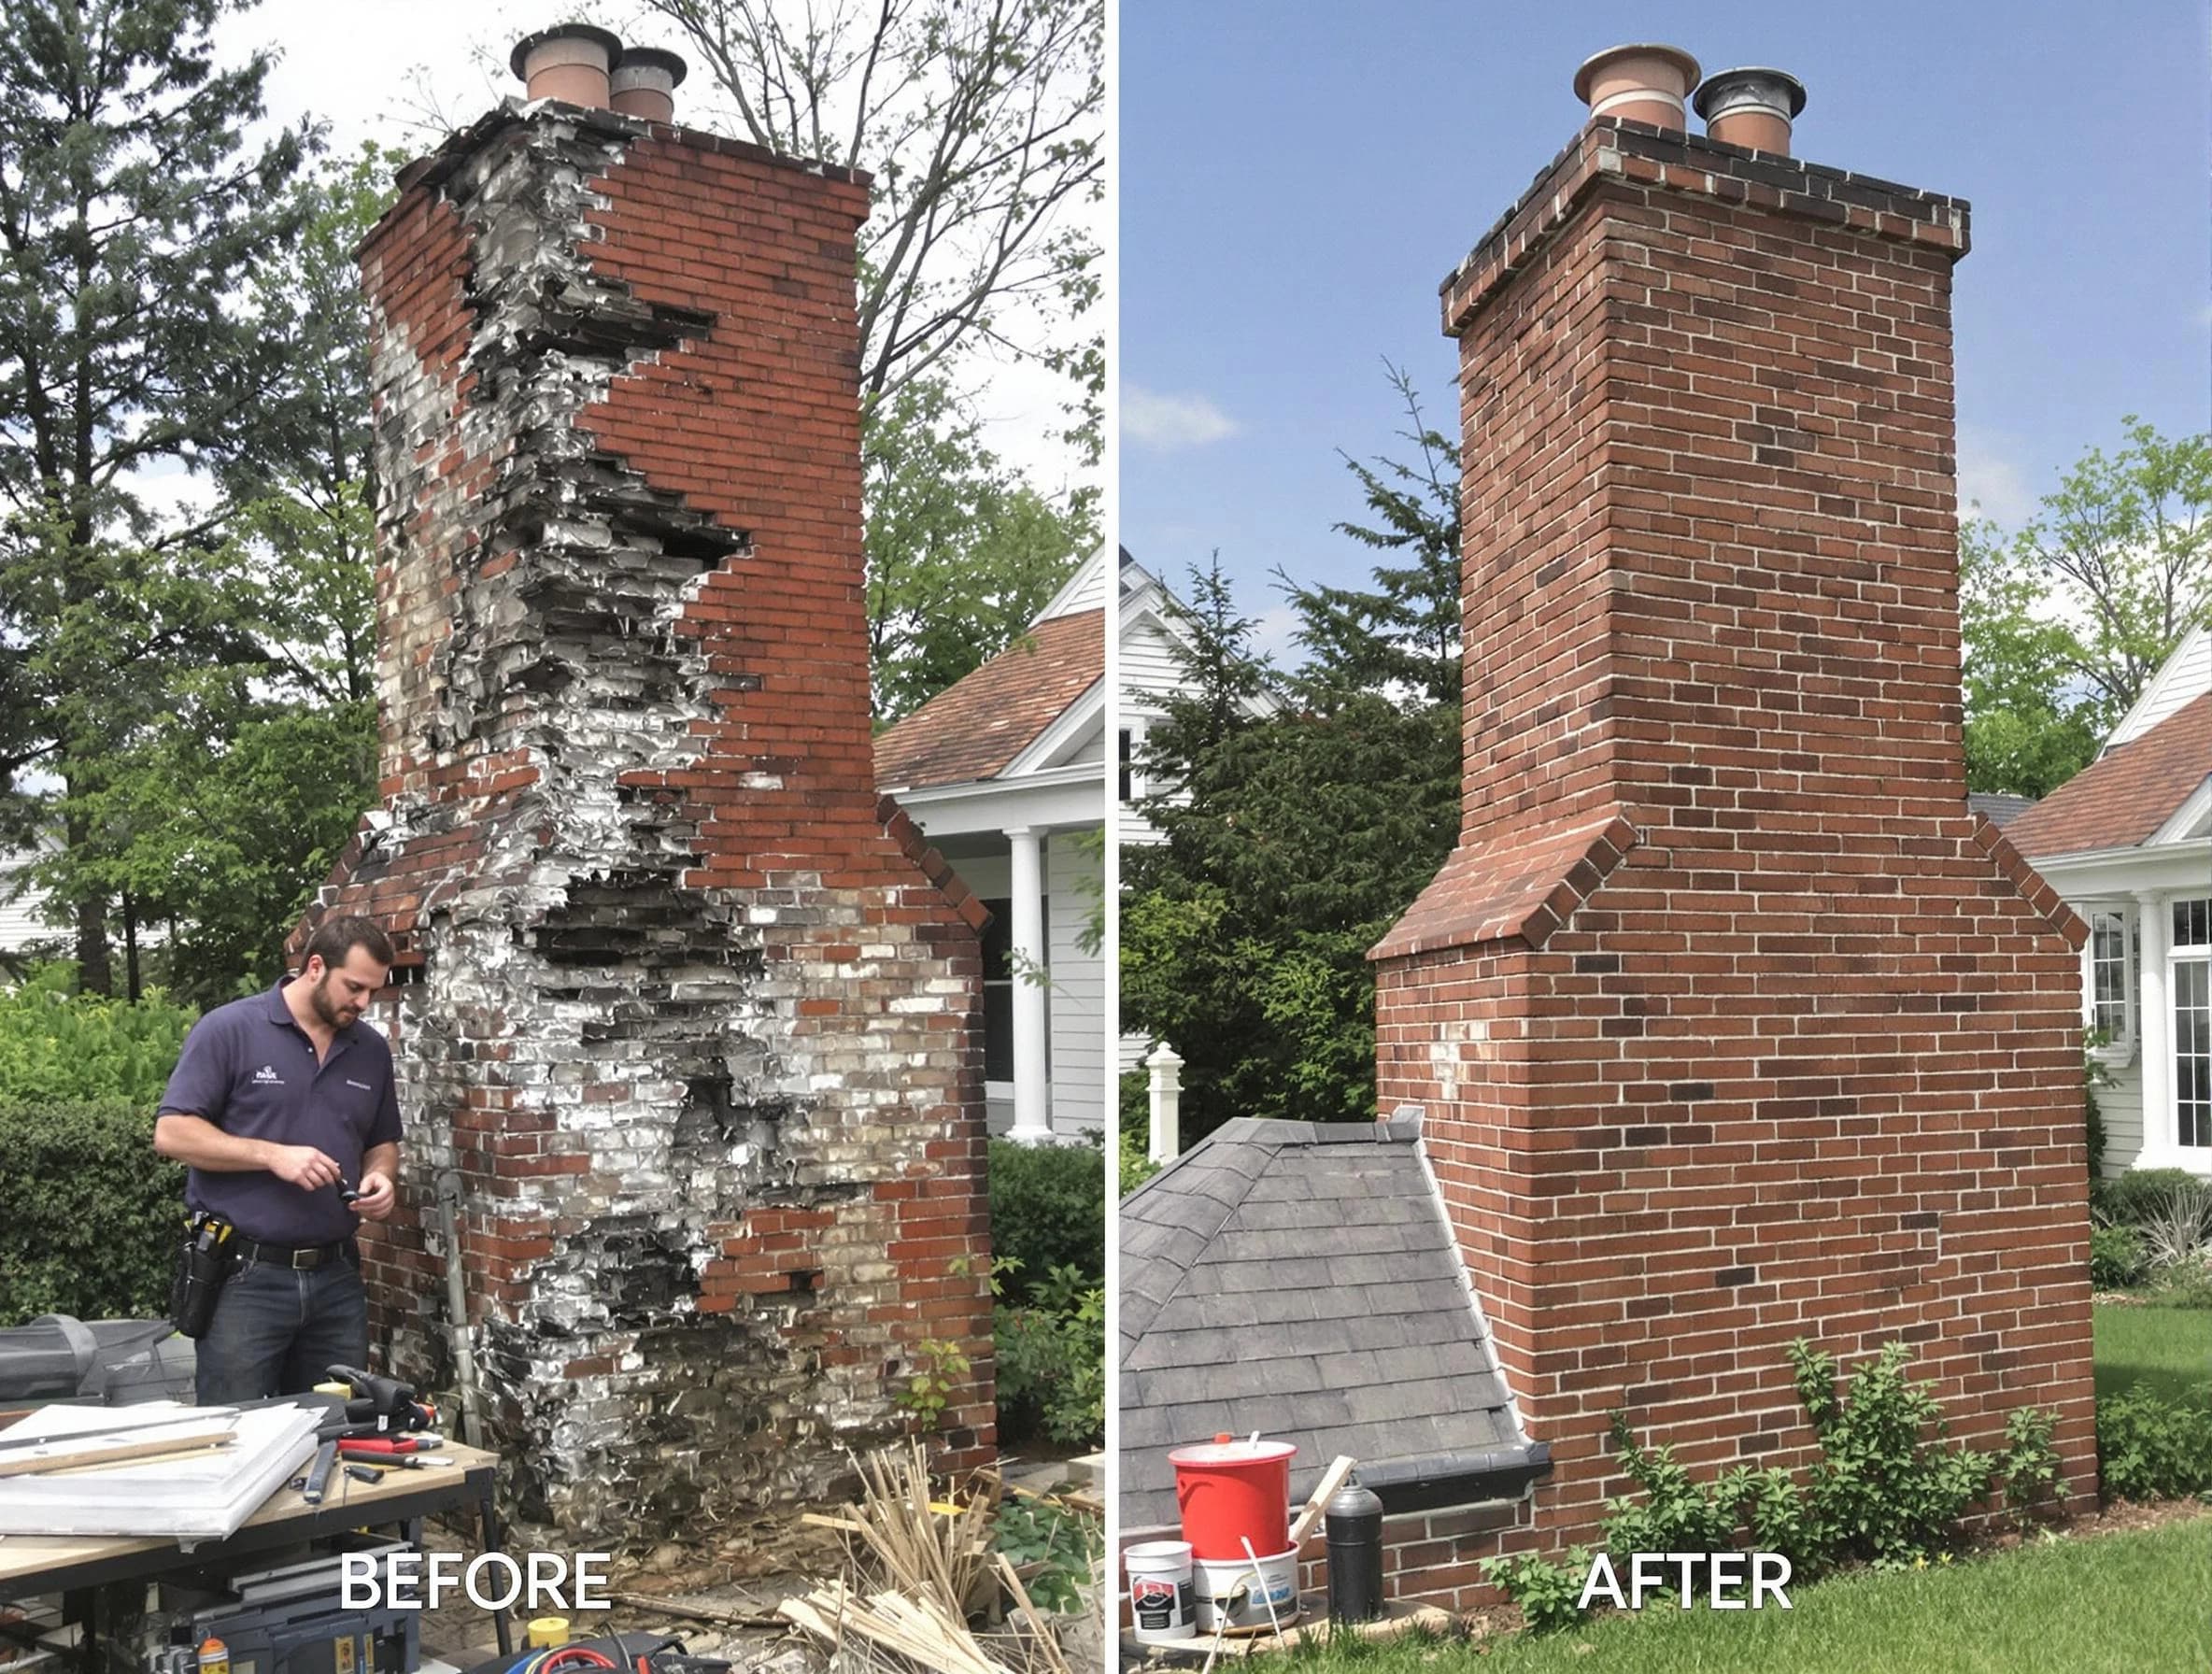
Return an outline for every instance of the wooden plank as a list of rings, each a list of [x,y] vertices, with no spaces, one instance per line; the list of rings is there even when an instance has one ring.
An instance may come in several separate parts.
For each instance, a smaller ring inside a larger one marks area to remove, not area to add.
[[[0,1457],[0,1478],[55,1473],[65,1470],[198,1452],[229,1444],[235,1440],[235,1431],[228,1425],[178,1435],[171,1434],[132,1441],[121,1440],[87,1446],[63,1444],[14,1457]]]
[[[1325,1512],[1327,1500],[1336,1494],[1355,1466],[1356,1460],[1351,1455],[1339,1455],[1334,1459],[1291,1527],[1289,1534],[1289,1548],[1295,1550]]]

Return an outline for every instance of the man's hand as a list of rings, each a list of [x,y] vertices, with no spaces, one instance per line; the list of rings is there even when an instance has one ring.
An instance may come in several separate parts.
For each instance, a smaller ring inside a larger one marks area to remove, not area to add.
[[[339,1164],[313,1146],[271,1146],[266,1165],[270,1171],[304,1191],[314,1191],[336,1183],[342,1177]]]
[[[396,1186],[390,1176],[379,1170],[365,1171],[359,1185],[359,1195],[351,1207],[355,1213],[369,1221],[381,1222],[389,1218],[396,1206]]]

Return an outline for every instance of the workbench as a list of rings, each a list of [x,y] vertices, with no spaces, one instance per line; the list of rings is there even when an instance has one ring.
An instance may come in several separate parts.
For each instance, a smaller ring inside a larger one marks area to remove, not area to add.
[[[64,1619],[84,1624],[89,1645],[97,1589],[115,1583],[145,1580],[366,1527],[400,1527],[405,1539],[419,1547],[424,1517],[474,1503],[478,1511],[485,1553],[500,1552],[501,1533],[494,1500],[497,1454],[450,1442],[435,1453],[454,1461],[453,1466],[391,1470],[372,1485],[334,1470],[323,1503],[310,1506],[292,1486],[279,1487],[231,1537],[194,1542],[188,1551],[174,1538],[103,1537],[50,1538],[18,1535],[0,1537],[0,1601],[59,1593],[64,1599]],[[513,1650],[506,1612],[494,1617],[499,1649],[505,1655]]]

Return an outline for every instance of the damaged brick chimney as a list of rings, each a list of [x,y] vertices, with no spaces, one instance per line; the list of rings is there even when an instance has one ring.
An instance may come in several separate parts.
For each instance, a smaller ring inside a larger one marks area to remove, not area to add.
[[[543,99],[503,106],[418,163],[360,253],[373,321],[382,805],[340,862],[317,911],[366,912],[396,933],[402,958],[382,1016],[398,1047],[407,1128],[407,1211],[370,1253],[377,1332],[401,1369],[450,1384],[436,1183],[457,1186],[476,1375],[524,1514],[594,1539],[655,1539],[686,1522],[822,1498],[846,1468],[843,1448],[909,1426],[900,1397],[916,1370],[972,1367],[938,1420],[948,1468],[988,1457],[992,1438],[980,1029],[980,905],[872,788],[861,553],[855,235],[869,208],[864,177],[621,112]],[[600,90],[612,35],[575,27],[530,41],[538,72],[580,50]],[[632,53],[662,93],[682,72],[671,54]]]
[[[1950,281],[1969,240],[1964,202],[1610,115],[1594,117],[1444,285],[1444,322],[1463,352],[1465,702],[1463,823],[1455,854],[1378,949],[1380,1106],[1423,1105],[1433,1161],[1529,1435],[1551,1445],[1556,1473],[1537,1491],[1536,1540],[1547,1549],[1589,1537],[1621,1482],[1603,1436],[1612,1408],[1701,1468],[1813,1456],[1782,1350],[1799,1335],[1852,1362],[1901,1338],[1966,1440],[1987,1447],[2015,1407],[2051,1408],[2071,1488],[2095,1489],[2077,920],[1965,800],[1961,719]],[[1803,92],[1789,77],[1766,77],[1784,144]]]

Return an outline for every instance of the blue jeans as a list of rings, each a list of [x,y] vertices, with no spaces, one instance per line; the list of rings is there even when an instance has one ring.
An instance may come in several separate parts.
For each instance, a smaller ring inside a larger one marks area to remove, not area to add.
[[[220,1294],[209,1328],[197,1343],[196,1395],[201,1405],[227,1405],[269,1396],[305,1393],[325,1379],[331,1364],[366,1365],[368,1343],[367,1303],[356,1258],[342,1256],[312,1270],[299,1270],[268,1263],[248,1262],[237,1268]]]

